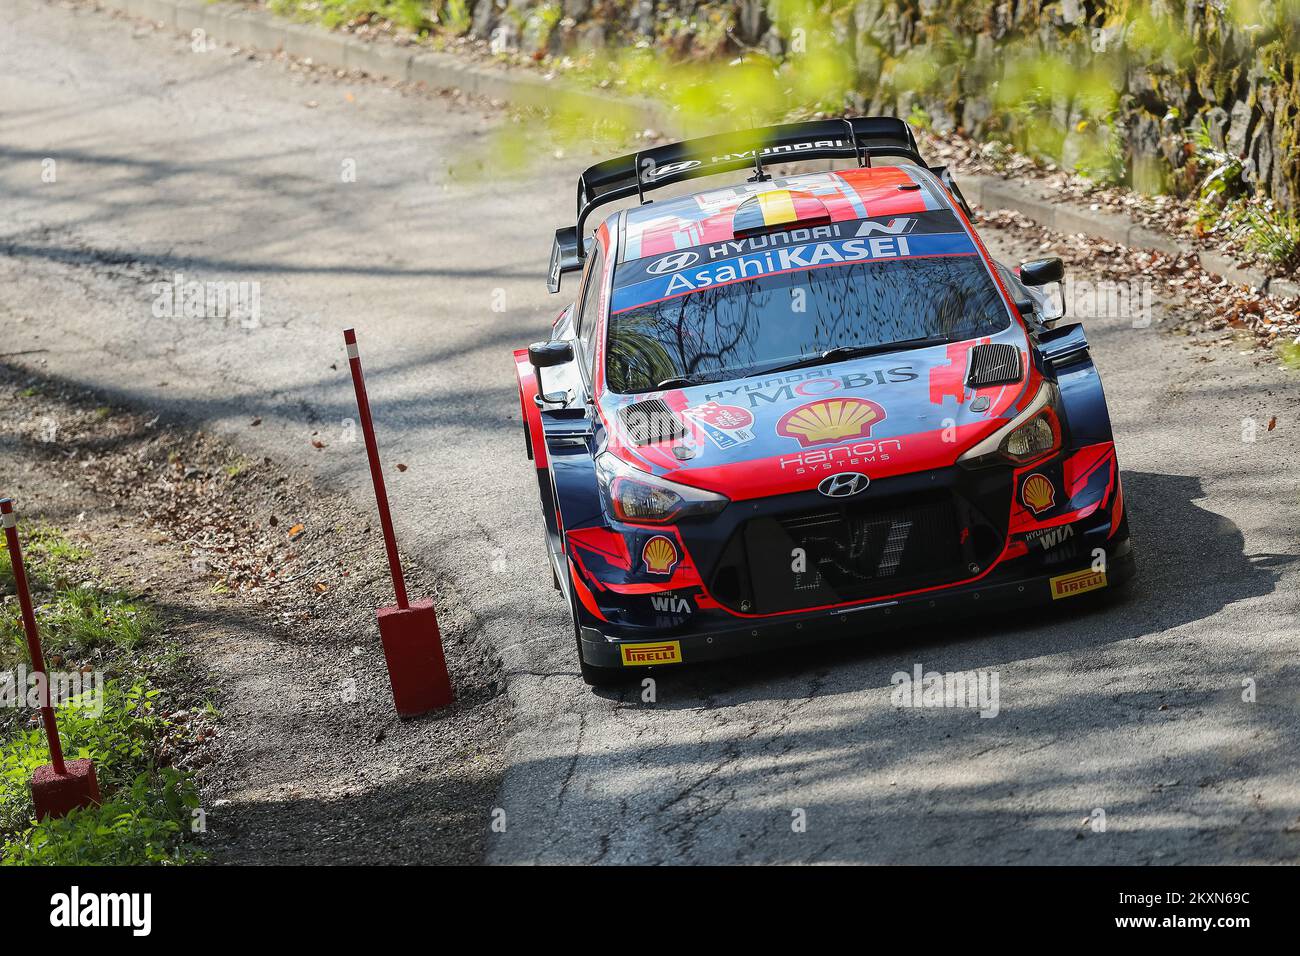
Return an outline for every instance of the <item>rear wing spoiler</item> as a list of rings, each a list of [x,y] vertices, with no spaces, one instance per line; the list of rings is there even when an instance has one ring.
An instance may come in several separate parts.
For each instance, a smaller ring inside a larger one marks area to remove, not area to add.
[[[893,156],[925,167],[909,124],[895,117],[858,117],[787,124],[727,133],[663,145],[598,163],[583,172],[577,184],[577,225],[556,230],[547,285],[551,292],[558,292],[562,274],[581,269],[587,246],[579,241],[588,218],[600,206],[635,195],[645,204],[649,193],[676,183],[736,170],[753,169],[752,182],[767,179],[765,166],[821,159],[855,159],[859,166],[870,166],[873,156]],[[945,169],[935,168],[949,188],[966,207]]]

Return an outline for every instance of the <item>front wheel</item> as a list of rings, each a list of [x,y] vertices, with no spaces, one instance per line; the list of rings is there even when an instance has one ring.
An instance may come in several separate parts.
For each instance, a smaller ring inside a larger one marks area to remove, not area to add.
[[[581,659],[581,652],[579,648],[579,662],[582,679],[590,687],[604,687],[619,686],[627,683],[627,675],[620,669],[595,666],[589,664]]]
[[[582,678],[587,685],[594,687],[605,687],[627,683],[628,677],[621,668],[610,668],[590,664],[583,660],[576,588],[570,572],[568,578],[568,601],[572,626],[575,638],[576,652]]]

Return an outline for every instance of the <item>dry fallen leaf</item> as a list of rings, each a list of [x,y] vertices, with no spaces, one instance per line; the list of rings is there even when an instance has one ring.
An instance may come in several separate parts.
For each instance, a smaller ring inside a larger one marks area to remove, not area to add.
[[[317,439],[313,439],[311,444],[315,448],[319,450],[326,447],[325,443]]]
[[[1276,416],[1270,417],[1267,427],[1266,431],[1272,431],[1276,426],[1277,421]]]
[[[399,463],[395,465],[399,472],[405,472],[408,468],[407,464]]]

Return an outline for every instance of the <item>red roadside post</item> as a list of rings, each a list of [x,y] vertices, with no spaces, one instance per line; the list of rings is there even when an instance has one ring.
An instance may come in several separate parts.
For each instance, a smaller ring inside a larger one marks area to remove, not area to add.
[[[432,598],[409,603],[394,533],[354,329],[345,329],[344,336],[387,555],[396,595],[397,605],[378,608],[377,617],[397,713],[403,717],[413,717],[447,706],[453,701],[454,695],[446,665]]]
[[[101,798],[93,763],[88,758],[65,762],[59,738],[54,710],[50,698],[50,687],[22,556],[12,498],[0,499],[0,523],[3,527],[17,591],[30,659],[38,681],[37,687],[41,714],[50,750],[51,764],[38,767],[33,774],[31,786],[37,819],[64,816],[73,809],[100,804]]]

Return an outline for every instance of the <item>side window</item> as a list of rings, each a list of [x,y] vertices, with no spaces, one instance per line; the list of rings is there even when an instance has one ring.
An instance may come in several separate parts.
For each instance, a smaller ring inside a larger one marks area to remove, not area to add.
[[[597,331],[599,326],[598,315],[603,267],[603,250],[598,244],[592,259],[588,266],[579,316],[578,331],[584,363],[589,370],[594,360]]]

